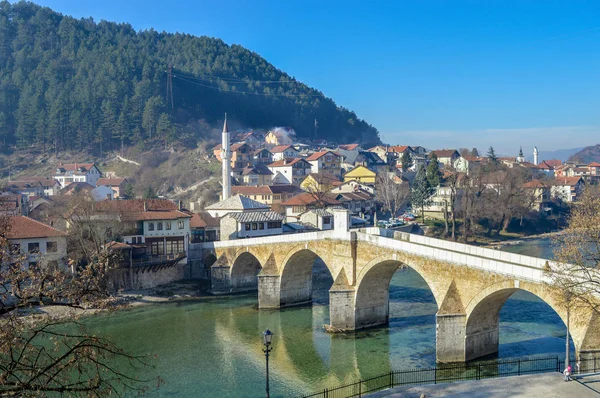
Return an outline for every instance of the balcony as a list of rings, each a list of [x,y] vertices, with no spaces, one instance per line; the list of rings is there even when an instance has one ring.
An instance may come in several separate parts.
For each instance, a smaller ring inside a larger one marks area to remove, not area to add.
[[[139,268],[163,265],[172,266],[178,263],[182,259],[186,258],[186,252],[179,252],[181,253],[176,253],[164,255],[156,255],[152,256],[146,255],[129,259],[125,254],[119,264],[119,268]]]

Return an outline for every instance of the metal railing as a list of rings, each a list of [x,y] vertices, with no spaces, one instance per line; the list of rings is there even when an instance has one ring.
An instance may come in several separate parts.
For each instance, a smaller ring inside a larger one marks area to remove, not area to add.
[[[464,363],[459,364],[441,365],[437,367],[394,371],[353,383],[330,388],[326,388],[321,391],[301,396],[301,398],[319,397],[324,398],[340,398],[361,397],[367,394],[386,389],[402,386],[433,384],[482,379],[552,372],[563,372],[565,361],[556,357],[547,357],[543,358],[535,358],[502,360],[469,364]],[[578,362],[572,359],[573,377],[577,377],[577,374],[600,372],[600,358],[591,358]]]

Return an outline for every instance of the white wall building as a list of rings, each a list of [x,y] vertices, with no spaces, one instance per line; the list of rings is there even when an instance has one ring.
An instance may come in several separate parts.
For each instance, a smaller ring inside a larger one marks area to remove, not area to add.
[[[95,187],[98,179],[101,177],[101,172],[94,163],[85,163],[63,164],[62,163],[57,166],[53,178],[59,182],[63,188],[74,182],[85,182]]]
[[[67,267],[66,261],[67,257],[67,244],[66,242],[67,234],[48,225],[24,216],[14,216],[9,218],[11,227],[7,234],[11,252],[15,256],[24,256],[24,266],[43,265],[56,265],[63,268]]]

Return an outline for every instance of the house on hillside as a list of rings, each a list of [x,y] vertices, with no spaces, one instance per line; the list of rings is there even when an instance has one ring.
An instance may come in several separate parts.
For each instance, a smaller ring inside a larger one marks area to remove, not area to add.
[[[461,155],[454,149],[443,149],[441,150],[435,150],[431,151],[430,155],[434,154],[438,157],[438,162],[442,164],[445,168],[452,168],[455,162]]]
[[[303,190],[307,192],[318,193],[322,193],[330,191],[333,188],[342,184],[342,182],[335,176],[332,174],[323,172],[321,173],[312,173],[309,175],[301,182],[300,187]]]
[[[311,172],[313,166],[303,158],[287,158],[282,160],[279,160],[268,165],[269,170],[273,173],[272,184],[290,184],[298,186]]]
[[[255,165],[259,164],[263,164],[267,165],[273,162],[273,155],[269,150],[265,148],[261,148],[254,151],[253,156],[253,164]]]
[[[258,163],[254,166],[250,166],[246,167],[241,170],[241,179],[244,185],[253,186],[266,185],[271,183],[272,178],[273,174],[268,167],[261,163]]]
[[[7,232],[7,236],[11,255],[23,258],[25,267],[33,267],[38,265],[47,266],[57,266],[63,268],[68,267],[67,262],[67,234],[41,222],[35,220],[25,216],[12,216],[9,218],[10,228]]]
[[[105,186],[111,188],[114,192],[113,197],[116,199],[123,197],[123,191],[125,187],[129,183],[126,178],[118,178],[100,178],[96,183],[96,187]]]
[[[306,160],[310,163],[312,168],[311,173],[319,173],[323,172],[332,174],[339,178],[341,175],[341,168],[342,156],[334,152],[328,150],[326,151],[317,152],[309,156]]]
[[[42,185],[43,189],[43,196],[52,196],[57,195],[58,191],[61,189],[61,185],[58,181],[53,178],[47,177],[20,177],[12,182],[27,183],[38,183]]]
[[[381,159],[387,161],[387,157],[388,147],[386,146],[381,145],[377,145],[377,146],[371,148],[366,151],[371,152],[372,152],[377,154]]]
[[[523,184],[523,187],[527,193],[528,204],[531,209],[537,211],[541,211],[551,199],[551,185],[543,181],[537,180],[533,180]]]
[[[466,156],[461,156],[455,160],[453,164],[454,168],[457,172],[464,173],[468,175],[476,171],[481,168],[485,159],[474,156],[464,155]]]
[[[575,176],[571,177],[558,177],[553,181],[551,183],[551,195],[564,201],[569,203],[574,202],[578,199],[585,185],[584,179],[579,176]]]
[[[272,147],[269,151],[272,153],[273,161],[277,161],[289,158],[296,158],[299,156],[299,152],[291,145],[277,145],[279,146]]]
[[[277,212],[281,212],[281,203],[298,194],[304,191],[295,185],[265,185],[261,186],[236,186],[232,187],[232,195],[242,195],[258,202],[269,206],[273,210]]]
[[[375,184],[377,176],[377,173],[364,166],[358,166],[353,169],[347,172],[344,176],[344,182],[352,181],[353,180],[363,184]]]
[[[245,143],[238,143],[230,145],[231,157],[230,162],[232,169],[241,169],[253,163],[254,151],[251,146]],[[216,158],[220,163],[222,159],[221,156],[222,145],[219,144],[213,148],[213,153]]]
[[[8,191],[0,192],[0,216],[9,216],[28,215],[29,208],[28,203],[28,196]]]
[[[308,210],[315,209],[321,209],[340,205],[340,202],[333,197],[333,195],[329,194],[316,195],[311,193],[306,192],[295,196],[282,203],[282,205],[285,210],[286,218],[286,222],[298,222],[300,218],[300,215]]]
[[[39,181],[33,182],[14,181],[10,181],[6,183],[5,188],[17,193],[18,193],[27,197],[38,197],[44,195],[44,188]]]
[[[101,177],[101,173],[95,163],[80,163],[66,164],[60,163],[56,168],[52,178],[58,181],[63,188],[74,182],[81,182],[89,184],[95,188],[97,180]]]

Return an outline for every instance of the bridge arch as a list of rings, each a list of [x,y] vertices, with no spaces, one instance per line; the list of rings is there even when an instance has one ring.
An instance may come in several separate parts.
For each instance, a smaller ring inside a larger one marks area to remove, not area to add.
[[[524,291],[530,293],[543,301],[558,315],[565,325],[567,320],[567,310],[560,292],[547,286],[530,284],[526,282],[505,281],[491,285],[477,293],[466,305],[465,348],[465,357],[466,361],[497,353],[499,346],[499,317],[500,311],[508,299],[517,291]],[[581,348],[586,329],[575,322],[572,314],[570,320],[570,336],[578,352]]]
[[[217,260],[217,258],[215,254],[211,252],[210,252],[205,255],[205,256],[202,262],[203,266],[203,270],[202,268],[204,278],[209,279],[210,279],[211,276],[210,271],[212,266]]]
[[[298,305],[312,302],[312,297],[313,287],[312,283],[314,262],[319,258],[323,261],[332,278],[333,273],[331,268],[322,256],[324,253],[318,250],[312,250],[306,245],[301,245],[289,251],[281,263],[280,274],[280,306]]]
[[[356,329],[364,328],[378,325],[387,324],[389,320],[389,289],[391,280],[395,272],[402,267],[406,267],[412,269],[424,280],[435,299],[438,309],[441,301],[435,287],[428,278],[428,276],[419,266],[406,263],[400,260],[392,259],[388,256],[380,256],[370,261],[365,267],[364,265],[357,277],[355,299],[355,311],[354,318]]]
[[[258,283],[257,276],[262,268],[262,266],[260,262],[254,254],[248,251],[243,251],[237,255],[231,265],[230,278],[231,287],[232,291],[243,291],[258,290]]]

